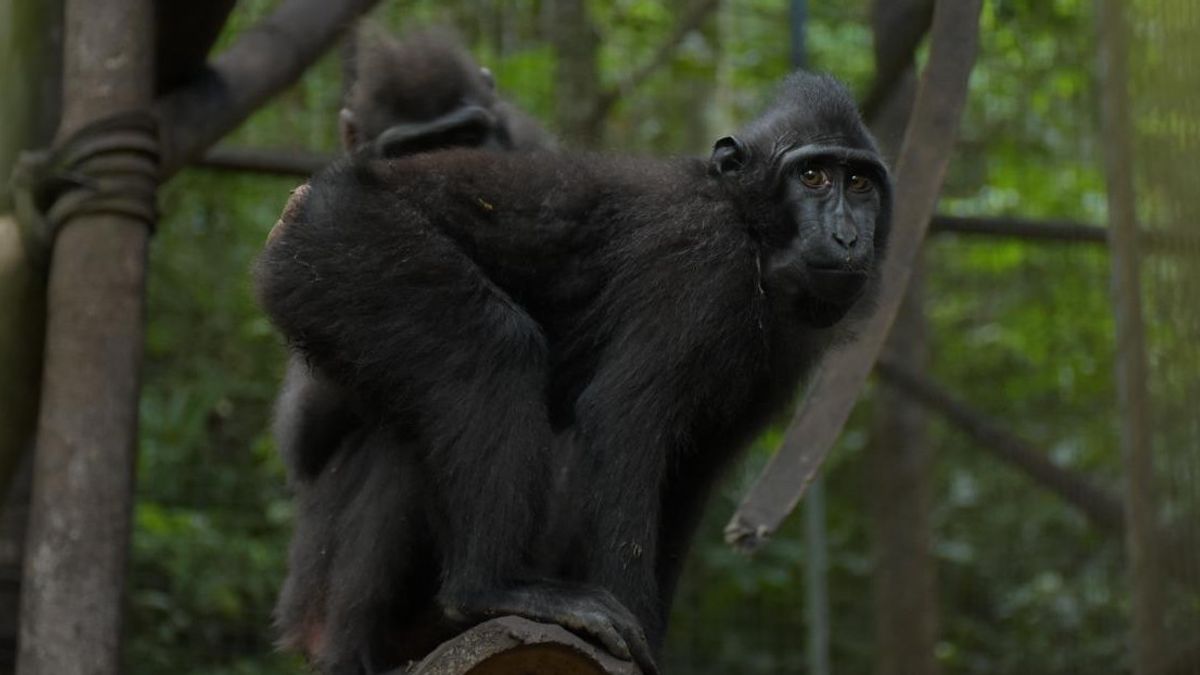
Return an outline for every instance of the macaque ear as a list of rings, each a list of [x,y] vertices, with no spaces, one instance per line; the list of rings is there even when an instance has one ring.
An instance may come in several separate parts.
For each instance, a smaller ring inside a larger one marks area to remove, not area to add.
[[[748,147],[734,136],[727,136],[716,141],[710,161],[709,166],[710,173],[717,176],[734,173],[743,168],[749,157]]]
[[[479,71],[482,78],[490,89],[494,91],[496,87],[495,77],[490,69],[486,67],[480,67]]]
[[[358,140],[359,132],[357,120],[353,112],[348,108],[342,108],[339,114],[339,133],[343,149],[349,151],[358,145]]]

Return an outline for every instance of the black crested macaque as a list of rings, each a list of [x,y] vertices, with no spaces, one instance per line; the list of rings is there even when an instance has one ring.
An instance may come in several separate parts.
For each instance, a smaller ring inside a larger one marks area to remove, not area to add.
[[[377,30],[360,30],[354,67],[356,78],[340,116],[342,143],[348,149],[363,148],[381,157],[396,157],[452,147],[478,147],[503,150],[547,149],[553,146],[553,138],[527,115],[497,95],[495,82],[489,70],[478,66],[452,32],[435,28],[412,33],[397,41]]]
[[[500,151],[548,150],[554,147],[553,138],[524,113],[497,95],[491,73],[474,62],[452,33],[434,28],[413,32],[398,41],[376,29],[360,29],[355,68],[357,75],[339,119],[344,149],[364,156],[385,158],[438,150],[458,144]],[[308,364],[302,354],[291,355],[276,404],[273,433],[287,469],[297,504],[295,531],[290,553],[289,574],[275,611],[282,645],[305,652],[312,658],[328,663],[319,646],[335,639],[351,645],[353,638],[325,637],[322,626],[342,624],[344,613],[353,607],[355,587],[342,583],[331,589],[330,573],[344,577],[353,560],[341,560],[336,567],[326,552],[347,549],[347,529],[340,526],[338,518],[368,516],[361,506],[330,496],[328,482],[313,483],[330,457],[342,447],[365,445],[366,429],[378,424],[347,387]],[[413,646],[398,644],[391,650],[402,655],[425,650],[425,640],[410,636]],[[391,492],[399,487],[385,484],[363,496],[381,495],[378,508],[386,510]],[[378,518],[367,517],[362,526],[373,529],[386,517],[381,510]],[[386,463],[380,463],[378,474],[385,474]],[[370,529],[362,529],[362,536],[371,536]],[[399,452],[394,442],[388,452]],[[364,584],[381,580],[363,579]]]
[[[547,150],[554,147],[554,139],[527,115],[497,95],[494,78],[472,59],[453,32],[435,27],[413,32],[398,41],[375,27],[366,26],[358,30],[355,70],[356,76],[339,119],[343,147],[346,151],[387,158],[460,146],[479,147],[499,151]],[[288,365],[276,406],[273,434],[294,482],[313,478],[351,430],[362,424],[350,391],[306,365],[302,355],[294,355]]]
[[[325,603],[295,626],[326,673],[377,672],[419,655],[438,638],[490,617],[512,614],[568,626],[652,672],[681,563],[712,483],[743,447],[788,403],[803,375],[869,311],[890,223],[891,186],[887,170],[847,91],[832,78],[799,72],[784,80],[772,105],[738,134],[717,140],[710,159],[651,160],[572,153],[495,153],[458,149],[382,162],[359,157],[336,163],[294,194],[256,269],[259,300],[291,345],[357,397],[365,422],[311,481],[307,508],[336,533],[311,564],[327,566],[313,594]]]

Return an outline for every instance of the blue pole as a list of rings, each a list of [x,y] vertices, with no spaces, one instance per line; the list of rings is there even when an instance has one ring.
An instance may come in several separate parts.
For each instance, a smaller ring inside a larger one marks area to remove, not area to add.
[[[808,16],[807,0],[792,0],[790,4],[790,60],[793,68],[807,68],[807,50],[806,31]]]
[[[825,509],[825,492],[822,478],[817,478],[811,485],[804,501],[805,529],[805,564],[806,608],[808,616],[807,657],[809,675],[831,675],[830,653],[830,614],[828,592],[828,554],[827,525]]]

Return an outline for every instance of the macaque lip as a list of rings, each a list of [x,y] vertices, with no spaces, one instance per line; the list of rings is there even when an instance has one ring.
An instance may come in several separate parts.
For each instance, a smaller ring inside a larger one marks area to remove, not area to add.
[[[865,286],[869,276],[866,272],[838,267],[833,268],[809,266],[807,270],[808,284],[810,290],[813,295],[824,302],[839,304],[844,304],[852,302],[860,296]]]

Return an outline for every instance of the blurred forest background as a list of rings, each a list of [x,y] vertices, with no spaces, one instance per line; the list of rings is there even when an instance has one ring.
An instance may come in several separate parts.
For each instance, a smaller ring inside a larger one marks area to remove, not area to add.
[[[935,412],[924,412],[876,379],[825,469],[823,527],[808,531],[800,514],[754,559],[737,554],[722,541],[721,529],[783,430],[767,433],[711,506],[677,602],[664,666],[669,674],[812,673],[805,641],[819,612],[809,608],[817,589],[827,597],[830,658],[837,673],[871,673],[899,647],[876,637],[882,604],[875,556],[890,527],[910,527],[930,543],[914,621],[936,627],[930,655],[942,672],[987,674],[1128,672],[1132,596],[1120,527],[1105,527]],[[284,349],[252,298],[248,269],[290,191],[300,180],[191,168],[165,186],[160,201],[163,217],[153,242],[135,530],[125,659],[128,673],[300,673],[298,661],[272,653],[269,613],[283,573],[291,511],[283,470],[267,433],[271,404],[282,371]],[[789,66],[789,5],[781,0],[728,0],[719,3],[662,65],[634,83],[626,79],[669,38],[686,0],[590,1],[586,17],[559,16],[540,0],[413,0],[382,3],[369,20],[393,32],[432,23],[453,25],[495,75],[502,92],[566,138],[565,144],[651,154],[706,153],[712,141],[751,116]],[[923,370],[1010,435],[1118,500],[1123,489],[1110,265],[1103,241],[1045,241],[939,232],[926,246],[921,304]],[[961,134],[938,212],[958,216],[1014,217],[1103,225],[1107,219],[1095,6],[1090,0],[989,0],[984,8],[981,49]],[[1200,339],[1200,275],[1191,244],[1149,266],[1143,280],[1162,524],[1195,534],[1200,495]],[[1197,177],[1200,100],[1164,59],[1197,66],[1200,19],[1194,3],[1132,2],[1131,97],[1139,137],[1137,175],[1143,222],[1197,230],[1196,215],[1161,195]],[[224,143],[335,153],[343,67],[334,52]],[[832,72],[864,96],[874,70],[867,0],[809,3],[807,42],[810,67]],[[1180,652],[1178,672],[1200,673],[1200,606],[1200,568],[1192,567],[1167,583],[1165,642]],[[893,460],[916,468],[916,521],[896,522],[887,483]],[[226,30],[226,41],[271,9],[269,0],[242,0]],[[589,49],[591,70],[562,67],[561,53]],[[1186,98],[1191,117],[1166,115],[1166,96]],[[820,553],[828,572],[806,575],[805,561]],[[889,407],[902,405],[909,415],[900,427],[889,421]],[[896,443],[917,448],[902,457],[892,454]]]

